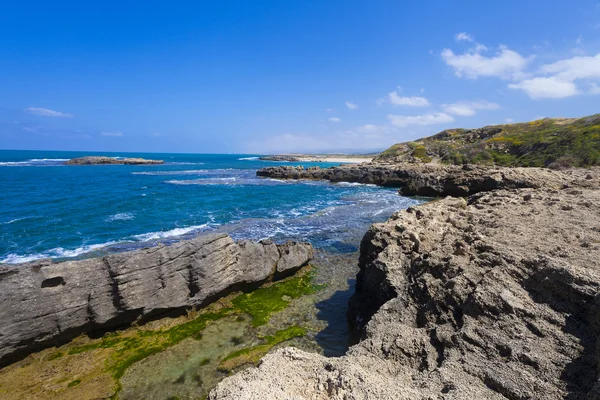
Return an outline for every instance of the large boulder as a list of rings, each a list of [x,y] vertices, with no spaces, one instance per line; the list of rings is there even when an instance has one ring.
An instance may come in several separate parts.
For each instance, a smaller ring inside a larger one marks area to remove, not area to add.
[[[356,293],[351,303],[351,313],[362,340],[341,358],[329,358],[289,348],[279,350],[265,357],[259,367],[246,370],[224,380],[211,393],[209,399],[499,399],[600,399],[598,343],[600,332],[600,192],[590,188],[498,190],[479,194],[468,198],[446,198],[396,213],[387,222],[374,225],[363,239]]]
[[[173,244],[109,255],[104,257],[55,263],[50,260],[42,260],[24,264],[0,265],[0,365],[7,364],[43,347],[59,344],[81,333],[114,327],[167,312],[181,312],[201,306],[228,292],[263,283],[281,273],[290,273],[307,264],[314,254],[310,244],[293,242],[277,245],[269,241],[255,242],[247,241],[235,242],[227,234],[212,234]]]

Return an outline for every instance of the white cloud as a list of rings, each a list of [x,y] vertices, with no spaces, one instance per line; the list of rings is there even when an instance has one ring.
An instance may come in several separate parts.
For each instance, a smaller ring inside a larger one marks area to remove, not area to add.
[[[448,66],[452,66],[457,77],[465,77],[469,79],[476,79],[480,77],[498,77],[502,79],[518,79],[524,76],[523,71],[532,60],[534,56],[524,57],[514,51],[509,49],[505,46],[500,46],[498,51],[495,55],[488,57],[481,54],[488,49],[480,44],[476,44],[476,47],[462,54],[456,54],[450,49],[443,49],[441,56]]]
[[[455,40],[459,42],[462,41],[464,41],[473,42],[474,40],[472,36],[465,32],[462,32],[455,35]]]
[[[540,68],[540,73],[545,74],[550,74],[559,79],[566,81],[572,81],[582,79],[600,79],[600,53],[595,56],[579,56],[568,59],[558,61],[554,63],[545,65]]]
[[[330,117],[328,120],[331,122],[341,122],[341,119],[337,117]]]
[[[163,135],[159,132],[153,132],[151,135],[151,136],[156,137],[162,137]]]
[[[102,136],[115,137],[120,137],[124,136],[122,132],[118,131],[113,131],[111,132],[102,132],[101,134]]]
[[[334,110],[332,108],[328,108],[324,111],[328,112],[332,112]]]
[[[447,123],[455,121],[453,117],[445,113],[437,112],[439,113],[426,114],[422,115],[410,116],[392,115],[388,115],[389,122],[394,125],[400,127],[405,127],[411,125],[430,125]]]
[[[388,98],[391,104],[400,106],[421,107],[425,107],[430,105],[429,101],[423,97],[404,97],[399,95],[397,91],[394,91],[388,94]]]
[[[528,79],[515,84],[509,84],[509,88],[514,89],[523,90],[530,98],[535,100],[542,99],[556,99],[569,97],[578,94],[577,86],[572,82],[567,81],[554,77],[535,77],[537,78]]]
[[[567,59],[560,60],[553,63],[544,65],[537,71],[537,75],[542,75],[513,84],[508,85],[513,89],[523,90],[531,99],[557,99],[569,97],[584,93],[595,95],[600,94],[597,86],[600,81],[600,53],[595,56],[578,56]],[[577,81],[583,81],[590,88],[586,91],[579,88]]]
[[[357,109],[358,107],[358,105],[350,101],[346,101],[346,103],[345,104],[348,109],[353,110]]]
[[[461,116],[470,116],[475,115],[477,110],[495,110],[501,108],[498,104],[486,101],[466,101],[464,102],[458,102],[451,104],[443,104],[442,107],[445,112],[449,114]]]
[[[509,124],[514,123],[514,119],[512,118],[505,118],[505,123]]]
[[[30,107],[24,110],[30,114],[41,116],[54,117],[71,118],[74,116],[73,115],[49,109],[37,107]]]
[[[360,133],[365,133],[369,134],[378,133],[384,133],[390,131],[390,127],[385,125],[366,124],[356,128],[355,130]]]

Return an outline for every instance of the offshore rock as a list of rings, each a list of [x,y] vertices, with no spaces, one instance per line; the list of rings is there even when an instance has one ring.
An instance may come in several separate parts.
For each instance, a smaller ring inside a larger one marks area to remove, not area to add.
[[[115,164],[134,165],[151,165],[164,164],[164,160],[154,160],[139,158],[117,158],[102,156],[84,156],[86,157],[75,158],[65,162],[66,165],[111,165]]]
[[[393,164],[369,163],[358,165],[347,165],[329,168],[311,167],[307,168],[284,166],[264,168],[257,171],[257,175],[277,179],[294,179],[327,180],[333,182],[353,182],[400,188],[400,194],[407,196],[419,195],[432,197],[447,196],[467,196],[480,192],[501,189],[550,187],[559,188],[574,181],[584,181],[587,170],[556,171],[543,168],[515,168],[472,165],[458,166],[441,164],[405,163]],[[593,173],[596,179],[600,174],[596,168]]]
[[[6,365],[42,348],[62,343],[82,333],[108,329],[170,312],[183,312],[204,305],[229,292],[259,285],[281,273],[289,274],[307,264],[314,254],[311,244],[293,242],[277,245],[269,241],[256,242],[246,241],[234,242],[227,234],[214,234],[176,243],[89,259],[55,263],[45,260],[16,265],[0,265],[0,365]]]
[[[245,370],[222,381],[210,394],[209,399],[499,399],[599,399],[600,394],[598,341],[600,332],[600,190],[584,187],[499,190],[473,195],[469,199],[447,198],[395,213],[387,222],[374,225],[362,240],[356,293],[351,303],[352,314],[362,334],[361,341],[340,358],[328,358],[291,348],[284,348],[266,356],[258,367]]]
[[[297,162],[301,161],[298,157],[287,155],[273,155],[269,156],[263,156],[259,157],[259,160],[266,161],[290,162]]]

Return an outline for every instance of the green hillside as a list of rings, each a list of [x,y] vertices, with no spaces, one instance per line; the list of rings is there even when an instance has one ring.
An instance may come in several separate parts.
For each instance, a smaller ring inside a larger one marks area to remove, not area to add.
[[[472,163],[481,164],[494,164],[506,166],[529,166],[559,168],[574,166],[585,166],[600,165],[600,114],[577,119],[543,119],[525,123],[488,126],[476,129],[452,129],[443,131],[435,135],[412,142],[400,143],[394,145],[377,156],[375,161],[386,162],[438,162],[454,164]]]

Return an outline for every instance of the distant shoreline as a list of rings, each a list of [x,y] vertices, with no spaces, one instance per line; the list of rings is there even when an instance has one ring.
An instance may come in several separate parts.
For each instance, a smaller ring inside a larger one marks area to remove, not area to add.
[[[373,155],[361,155],[339,154],[301,154],[287,153],[283,154],[273,155],[260,157],[261,160],[283,161],[296,162],[318,162],[341,163],[367,163],[372,161],[374,157]]]

